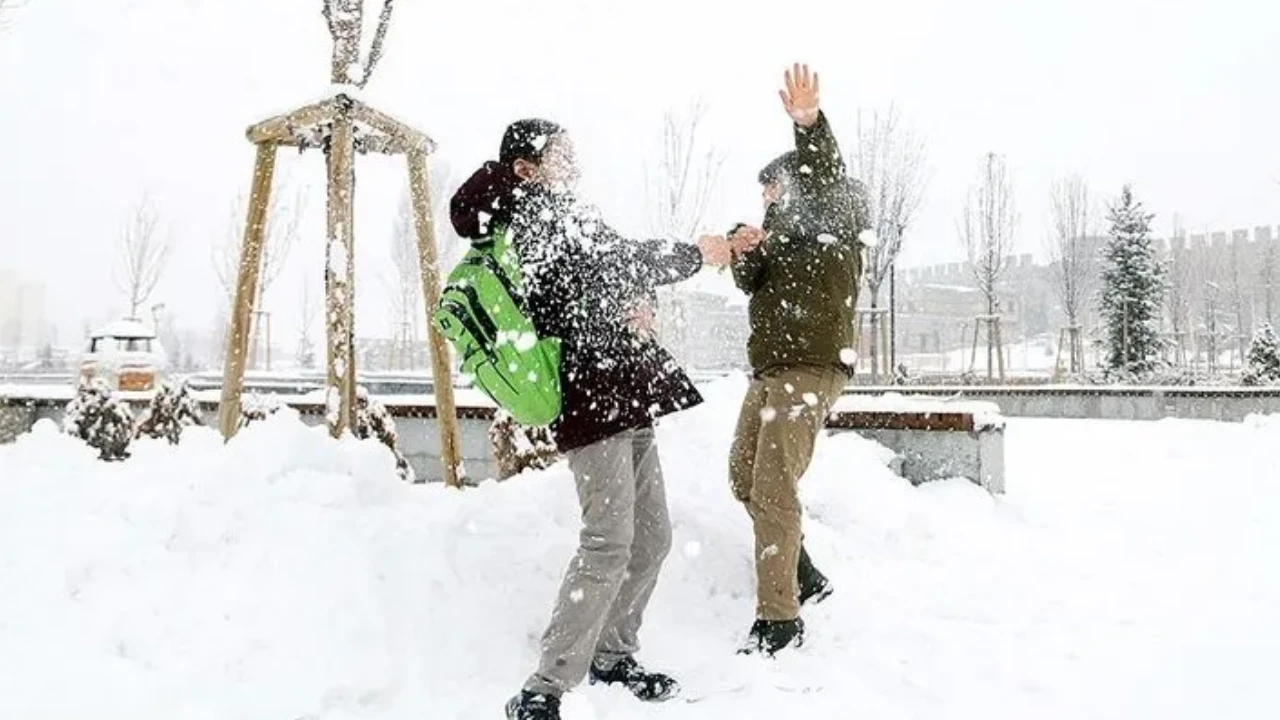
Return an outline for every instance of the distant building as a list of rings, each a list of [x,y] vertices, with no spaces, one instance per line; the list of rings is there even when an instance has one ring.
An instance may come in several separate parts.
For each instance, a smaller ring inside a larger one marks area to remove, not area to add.
[[[43,284],[24,281],[16,272],[0,268],[0,365],[8,366],[34,359],[50,338],[46,310],[46,296]]]

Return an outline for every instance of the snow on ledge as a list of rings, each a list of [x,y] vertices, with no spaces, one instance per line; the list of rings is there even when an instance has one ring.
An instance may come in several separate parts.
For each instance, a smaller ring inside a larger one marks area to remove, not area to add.
[[[851,412],[913,413],[929,415],[939,414],[965,414],[974,416],[974,429],[1004,429],[1005,421],[997,404],[990,402],[913,395],[909,396],[898,393],[886,393],[882,395],[843,395],[833,406],[832,413]]]

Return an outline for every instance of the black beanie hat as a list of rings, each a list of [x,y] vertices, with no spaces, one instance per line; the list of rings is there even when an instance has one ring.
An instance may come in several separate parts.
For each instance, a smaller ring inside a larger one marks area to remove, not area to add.
[[[793,174],[797,153],[793,150],[785,153],[776,158],[763,168],[758,175],[759,184],[766,185],[783,179],[783,176]]]
[[[551,121],[534,118],[519,120],[508,126],[501,141],[499,161],[508,166],[520,159],[539,162],[551,137],[563,131],[558,124]]]

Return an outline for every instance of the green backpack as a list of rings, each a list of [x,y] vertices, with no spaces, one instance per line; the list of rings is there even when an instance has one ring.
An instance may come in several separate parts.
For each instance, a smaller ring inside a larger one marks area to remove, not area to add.
[[[488,241],[474,245],[449,275],[433,320],[444,337],[452,343],[461,360],[461,373],[475,377],[475,384],[518,423],[532,427],[550,425],[561,413],[560,361],[561,357],[560,341],[555,338],[540,338],[523,308],[522,277],[519,263],[505,228],[499,228]]]

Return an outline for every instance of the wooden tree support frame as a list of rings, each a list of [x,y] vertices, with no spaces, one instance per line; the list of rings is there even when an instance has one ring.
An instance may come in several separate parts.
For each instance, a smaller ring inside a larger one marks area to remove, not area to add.
[[[987,332],[988,359],[987,368],[987,376],[990,380],[993,375],[993,369],[991,361],[993,353],[998,373],[997,378],[1003,381],[1006,375],[1005,350],[1002,338],[1002,317],[998,315],[983,315],[975,317],[975,322],[969,372],[973,372],[976,367],[980,332],[985,325]]]
[[[461,485],[461,465],[449,348],[430,319],[440,295],[439,267],[429,191],[428,156],[436,147],[429,137],[341,92],[331,98],[264,121],[249,128],[246,134],[257,150],[234,307],[231,316],[219,417],[220,431],[229,440],[239,428],[244,371],[257,287],[262,270],[262,252],[275,160],[279,146],[320,149],[326,154],[328,183],[326,262],[325,269],[327,345],[327,419],[330,432],[335,438],[354,426],[356,406],[356,359],[354,341],[354,169],[356,153],[403,154],[407,160],[427,319],[445,482],[454,488]]]
[[[1061,377],[1065,372],[1071,375],[1077,375],[1085,370],[1082,328],[1077,326],[1067,326],[1060,328],[1057,354],[1055,360],[1055,377]],[[1066,352],[1067,358],[1066,368],[1064,372],[1064,351]]]

